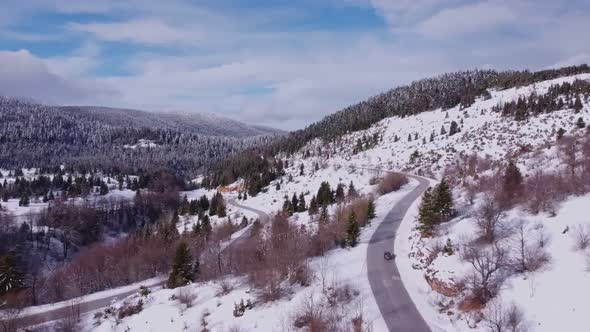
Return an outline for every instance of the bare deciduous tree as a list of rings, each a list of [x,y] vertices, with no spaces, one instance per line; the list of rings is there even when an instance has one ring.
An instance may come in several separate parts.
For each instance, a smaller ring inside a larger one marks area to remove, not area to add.
[[[484,197],[484,202],[475,215],[475,219],[481,238],[485,241],[489,243],[493,242],[497,237],[498,233],[503,226],[505,215],[503,211],[495,199],[490,196]]]
[[[461,259],[472,265],[473,271],[469,277],[469,280],[473,294],[483,303],[488,302],[495,295],[501,280],[501,272],[506,266],[506,252],[495,244],[489,248],[477,247],[464,247],[461,253]]]
[[[494,300],[487,304],[484,314],[484,322],[487,328],[492,332],[526,332],[528,328],[524,318],[524,312],[514,304],[506,307],[502,304],[500,300]]]

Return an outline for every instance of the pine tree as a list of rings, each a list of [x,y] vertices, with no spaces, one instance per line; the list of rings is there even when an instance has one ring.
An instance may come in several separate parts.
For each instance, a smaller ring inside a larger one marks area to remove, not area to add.
[[[357,245],[360,232],[359,226],[354,212],[351,212],[348,219],[347,226],[346,234],[347,236],[347,244],[351,246],[351,247],[355,247]]]
[[[192,261],[192,257],[189,250],[188,245],[184,242],[180,242],[177,246],[172,266],[172,270],[169,275],[167,283],[167,287],[172,289],[181,286],[187,285],[194,280],[194,273]]]
[[[292,213],[291,214],[298,211],[299,207],[299,200],[296,194],[294,193],[291,200]]]
[[[212,227],[211,225],[209,216],[205,214],[202,219],[201,222],[201,227],[207,239],[208,239],[212,231]]]
[[[566,132],[563,128],[559,128],[557,132],[557,140],[559,140],[563,137]]]
[[[454,214],[454,206],[452,194],[450,189],[445,179],[443,178],[438,185],[437,185],[433,194],[434,199],[433,202],[434,208],[438,216],[438,222],[444,222],[449,220]]]
[[[442,135],[446,135],[446,130],[444,126],[444,124],[441,128],[440,134]]]
[[[315,196],[313,196],[310,201],[309,206],[309,207],[308,211],[309,215],[314,215],[318,213],[318,207]]]
[[[289,215],[293,215],[293,208],[292,201],[287,197],[289,196],[285,195],[284,200],[283,206],[282,210]]]
[[[418,221],[420,224],[418,228],[424,236],[430,236],[435,225],[437,221],[435,220],[437,219],[436,212],[434,208],[432,193],[432,189],[428,188],[423,195],[421,204],[419,208],[419,212]]]
[[[25,191],[21,197],[19,201],[19,206],[26,207],[28,207],[30,202],[28,194]]]
[[[578,119],[576,123],[577,128],[582,129],[586,127],[586,123],[584,121],[582,117],[578,118]]]
[[[351,181],[348,188],[348,192],[347,196],[350,198],[354,198],[358,197],[358,193],[355,187],[354,186],[353,181]]]
[[[22,289],[24,286],[24,279],[23,275],[19,270],[15,259],[12,254],[8,254],[0,258],[0,296],[12,291]]]
[[[574,108],[575,113],[579,113],[582,110],[583,106],[580,98],[579,95],[578,95],[575,100],[573,108]]]
[[[459,131],[458,126],[458,124],[454,121],[452,121],[450,126],[449,135],[450,136],[451,136],[455,134]]]
[[[522,192],[522,186],[523,178],[521,173],[519,169],[512,159],[510,160],[504,172],[503,181],[503,193],[506,198],[506,203],[511,204]]]
[[[329,214],[328,210],[327,205],[323,204],[322,207],[321,213],[319,218],[319,222],[323,224],[328,224],[329,222]]]
[[[226,207],[225,203],[223,199],[221,199],[217,204],[217,213],[216,213],[218,217],[222,218],[226,216]]]
[[[336,202],[340,202],[344,201],[345,197],[344,186],[342,183],[339,183],[337,187],[335,196]]]
[[[302,176],[304,175],[304,165],[302,164],[300,164],[300,170],[299,175]]]
[[[370,198],[368,202],[367,209],[367,219],[370,220],[374,219],[376,216],[375,208],[375,204],[373,198]]]
[[[298,203],[298,207],[297,211],[300,212],[304,212],[308,209],[307,208],[304,195],[302,192],[299,196]]]

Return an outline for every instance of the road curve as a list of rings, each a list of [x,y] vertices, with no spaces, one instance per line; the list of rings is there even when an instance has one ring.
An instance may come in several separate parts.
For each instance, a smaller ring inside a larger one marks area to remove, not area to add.
[[[66,318],[72,313],[72,306],[67,306],[29,315],[20,316],[17,323],[20,328],[37,325]],[[80,302],[76,304],[76,310],[81,315],[106,307],[111,304],[114,299],[122,299],[137,292],[137,289],[127,290],[119,293],[113,294],[106,297],[88,301]],[[235,202],[235,199],[230,199],[227,203],[235,207],[256,213],[263,224],[270,220],[270,216],[263,211],[239,204]],[[241,242],[250,236],[250,230],[249,229],[232,241],[232,244]],[[166,280],[162,280],[145,286],[151,289],[163,286],[166,282]]]
[[[25,315],[18,318],[17,324],[19,328],[23,328],[63,319],[71,316],[73,312],[79,313],[81,315],[110,305],[113,300],[117,299],[121,299],[138,292],[138,288],[124,291],[101,298],[93,300],[78,302],[71,301],[72,304],[57,308],[29,315]],[[151,284],[145,284],[146,287],[151,289],[163,286],[166,282],[166,280],[162,280]]]
[[[372,292],[389,331],[395,331],[430,332],[430,329],[414,305],[401,280],[398,268],[394,261],[386,261],[383,256],[385,251],[393,252],[396,232],[408,209],[413,203],[429,187],[429,181],[418,176],[406,175],[418,181],[419,185],[410,192],[394,205],[383,221],[377,228],[371,238],[367,250],[367,272]]]

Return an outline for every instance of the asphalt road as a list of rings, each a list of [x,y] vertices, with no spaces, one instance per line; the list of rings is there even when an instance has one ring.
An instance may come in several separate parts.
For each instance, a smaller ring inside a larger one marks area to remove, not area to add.
[[[410,177],[419,181],[419,185],[396,203],[376,230],[370,240],[367,250],[367,270],[371,289],[389,331],[410,331],[414,332],[431,331],[418,311],[406,290],[402,281],[395,261],[385,261],[384,256],[385,251],[394,252],[394,241],[396,232],[408,209],[413,203],[429,187],[429,181],[420,177],[408,175]]]
[[[27,327],[63,319],[71,315],[73,310],[76,310],[80,315],[97,310],[110,305],[113,300],[124,298],[137,292],[137,288],[132,290],[116,293],[99,299],[76,303],[75,308],[70,305],[30,315],[22,316],[18,319],[18,326],[21,328]],[[263,211],[236,203],[235,199],[228,200],[228,204],[238,208],[250,211],[256,213],[263,224],[270,220],[270,216]],[[250,228],[233,241],[232,244],[238,243],[249,237],[250,233]],[[162,286],[167,282],[165,280],[151,284],[145,286],[151,289]]]

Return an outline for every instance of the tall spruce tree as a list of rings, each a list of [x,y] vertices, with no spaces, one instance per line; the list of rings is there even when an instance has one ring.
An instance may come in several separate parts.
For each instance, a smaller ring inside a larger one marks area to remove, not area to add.
[[[420,224],[418,228],[424,236],[431,236],[433,229],[437,222],[437,214],[435,210],[434,205],[432,193],[432,189],[428,188],[423,195],[420,207],[419,208],[418,222]]]
[[[351,247],[355,247],[358,243],[358,238],[360,234],[360,230],[355,213],[354,212],[354,211],[350,213],[347,223],[346,235],[347,237],[347,244],[351,246]]]
[[[329,222],[329,215],[328,208],[326,204],[325,203],[322,207],[319,219],[319,222],[324,224],[328,224]]]
[[[351,181],[348,187],[348,192],[347,196],[350,198],[354,198],[358,197],[358,193],[353,183],[353,181]]]
[[[309,206],[309,207],[308,211],[309,215],[313,215],[317,214],[319,209],[318,206],[315,196],[313,196],[310,201]]]
[[[297,211],[300,212],[304,212],[308,209],[307,208],[304,195],[302,192],[299,196],[298,201],[298,206]]]
[[[444,177],[436,187],[433,194],[433,205],[438,217],[438,222],[445,222],[449,220],[454,214],[454,205],[453,200],[452,193]]]
[[[368,202],[367,209],[367,218],[369,221],[375,218],[376,216],[375,206],[374,199],[371,197]]]
[[[180,242],[177,246],[175,254],[173,261],[172,268],[167,283],[167,287],[172,289],[177,287],[186,285],[193,281],[194,281],[194,273],[191,254],[187,244],[184,242]]]

